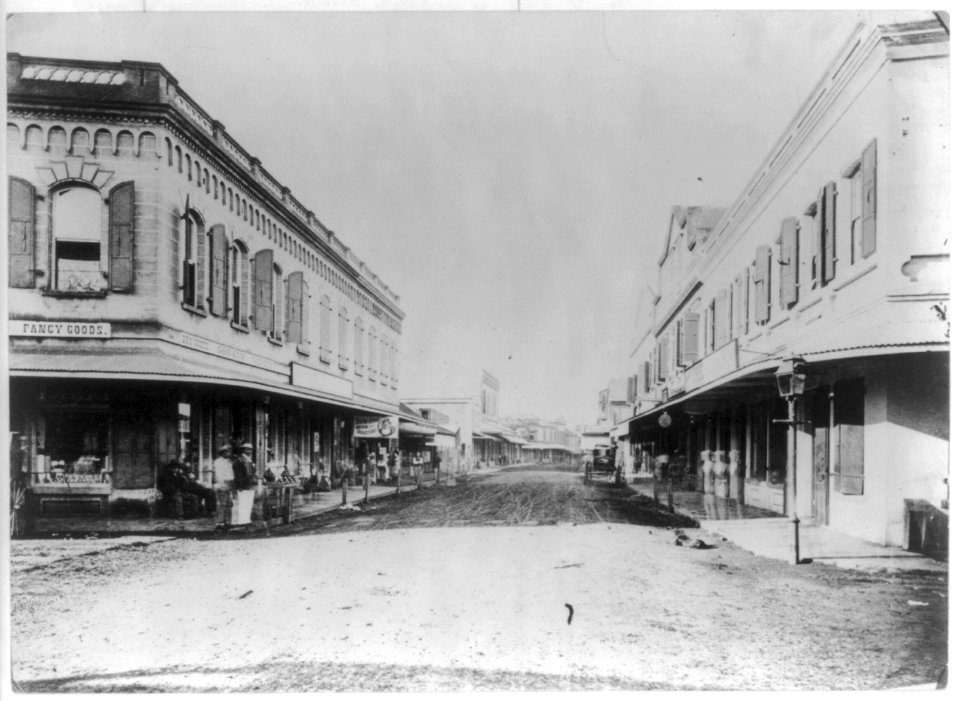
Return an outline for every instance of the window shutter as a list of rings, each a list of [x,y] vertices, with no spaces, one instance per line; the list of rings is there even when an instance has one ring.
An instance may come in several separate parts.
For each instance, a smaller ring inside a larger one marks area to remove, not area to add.
[[[253,281],[254,313],[254,325],[257,329],[268,332],[272,331],[273,311],[273,249],[265,249],[256,253],[254,259]]]
[[[208,236],[204,235],[202,230],[198,227],[196,243],[197,257],[195,272],[196,278],[196,292],[195,303],[197,307],[202,309],[210,304],[210,299],[206,296],[209,292],[207,285],[207,258]]]
[[[133,287],[133,251],[134,221],[134,182],[128,181],[115,186],[109,193],[109,268],[110,290],[118,292],[131,292]]]
[[[876,215],[877,205],[876,201],[877,183],[877,142],[874,138],[864,151],[862,158],[862,226],[861,253],[864,258],[870,256],[876,249]]]
[[[770,283],[771,261],[771,248],[765,244],[757,247],[756,260],[756,278],[755,311],[754,318],[757,323],[766,323],[770,317]]]
[[[658,342],[657,349],[657,379],[661,381],[665,379],[666,371],[666,363],[667,347],[665,338],[661,338]]]
[[[785,308],[796,303],[798,299],[798,265],[799,261],[798,248],[798,237],[797,220],[794,216],[783,220],[781,227],[780,269],[781,279],[781,306]]]
[[[716,307],[717,311],[716,330],[716,347],[718,348],[729,341],[729,309],[730,305],[728,289],[724,288],[718,294]]]
[[[627,397],[627,401],[631,402],[631,403],[635,401],[637,396],[637,375],[632,375],[628,377]]]
[[[836,252],[836,184],[831,180],[822,191],[822,205],[820,209],[822,213],[821,224],[821,241],[822,245],[821,256],[822,283],[826,284],[835,277]]]
[[[211,305],[210,312],[215,315],[222,316],[226,315],[226,301],[228,285],[227,263],[228,245],[225,227],[221,224],[212,226],[210,239],[212,248],[210,254],[212,258]]]
[[[35,211],[36,191],[33,185],[23,179],[10,177],[9,182],[8,199],[9,286],[15,288],[33,288],[35,284]]]
[[[643,363],[643,371],[644,377],[643,390],[646,395],[651,391],[651,365],[649,360],[645,360]]]
[[[835,413],[837,425],[838,444],[838,454],[839,490],[842,494],[859,495],[864,494],[864,399],[865,393],[863,380],[836,383],[835,391]]]
[[[302,320],[301,315],[303,290],[302,289],[303,276],[302,272],[294,272],[287,278],[286,311],[286,337],[288,341],[298,344],[302,342]]]
[[[751,270],[750,266],[747,266],[744,273],[743,283],[742,304],[742,331],[745,335],[749,331],[750,325],[750,303],[756,293],[753,291]]]
[[[682,353],[682,364],[685,366],[693,365],[698,359],[699,345],[699,314],[692,312],[686,312],[683,317],[682,338],[683,342]]]
[[[731,301],[733,336],[738,337],[743,334],[743,296],[744,292],[743,287],[743,279],[741,275],[737,275],[734,280],[733,289],[734,290]]]

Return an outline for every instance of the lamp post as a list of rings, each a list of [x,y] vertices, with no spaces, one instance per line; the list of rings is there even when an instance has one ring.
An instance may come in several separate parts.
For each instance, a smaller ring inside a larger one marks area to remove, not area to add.
[[[784,359],[775,373],[779,395],[788,401],[788,419],[779,422],[788,424],[788,443],[787,480],[790,517],[793,525],[794,564],[800,564],[799,545],[799,520],[797,502],[797,429],[796,400],[803,395],[807,377],[806,365],[802,358],[790,356]]]

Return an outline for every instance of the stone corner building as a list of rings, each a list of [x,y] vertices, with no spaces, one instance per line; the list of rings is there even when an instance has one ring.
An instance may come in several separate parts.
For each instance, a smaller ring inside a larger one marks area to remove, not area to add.
[[[637,455],[674,454],[699,475],[702,491],[780,513],[789,513],[787,401],[779,395],[774,374],[786,358],[805,360],[809,382],[797,405],[796,509],[800,519],[882,544],[945,554],[948,511],[949,393],[949,35],[932,13],[868,13],[733,204],[729,208],[677,207],[672,210],[656,287],[641,299],[642,326],[633,352],[639,379],[634,415],[619,428]]]
[[[269,449],[292,474],[305,476],[351,459],[352,418],[357,415],[397,415],[397,352],[403,317],[398,296],[187,94],[160,64],[135,62],[105,63],[9,55],[7,59],[8,117],[9,259],[8,276],[12,471],[20,474],[38,514],[53,514],[69,504],[102,512],[123,502],[153,503],[159,467],[179,456],[207,484],[218,444],[252,442],[259,471],[263,471]]]

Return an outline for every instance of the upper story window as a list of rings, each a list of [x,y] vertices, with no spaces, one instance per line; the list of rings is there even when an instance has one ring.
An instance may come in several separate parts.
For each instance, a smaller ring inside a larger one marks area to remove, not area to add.
[[[83,186],[69,186],[53,192],[52,222],[53,276],[53,289],[63,292],[101,292],[107,289],[106,261],[101,223],[103,202],[98,191],[92,188]]]
[[[851,234],[850,247],[850,259],[852,264],[873,254],[876,249],[877,187],[877,142],[875,138],[867,146],[862,153],[859,161],[851,166],[844,175],[849,179],[850,188],[850,207],[849,224]]]
[[[203,309],[204,281],[205,274],[204,265],[205,243],[203,233],[203,225],[198,215],[192,211],[188,211],[181,220],[180,231],[181,276],[180,283],[182,296],[181,300],[184,305],[197,309]]]

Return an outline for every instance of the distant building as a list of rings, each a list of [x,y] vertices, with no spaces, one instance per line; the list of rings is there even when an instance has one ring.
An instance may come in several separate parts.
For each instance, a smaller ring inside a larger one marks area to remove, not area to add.
[[[486,370],[472,369],[452,364],[445,373],[415,377],[410,383],[411,387],[420,387],[420,394],[411,393],[402,400],[410,408],[427,416],[445,417],[447,422],[437,422],[456,432],[459,449],[457,457],[457,471],[464,471],[520,462],[523,440],[499,421],[499,381]]]
[[[796,509],[802,519],[879,543],[931,551],[944,549],[931,525],[947,521],[949,350],[949,179],[949,36],[932,13],[868,13],[732,206],[724,211],[676,207],[670,217],[653,314],[635,358],[641,381],[637,415],[624,423],[632,445],[684,455],[707,491],[780,513],[789,513],[787,401],[779,395],[776,374],[795,367],[807,377],[797,404],[799,418],[796,457]],[[691,224],[691,213],[698,211],[704,225]]]

